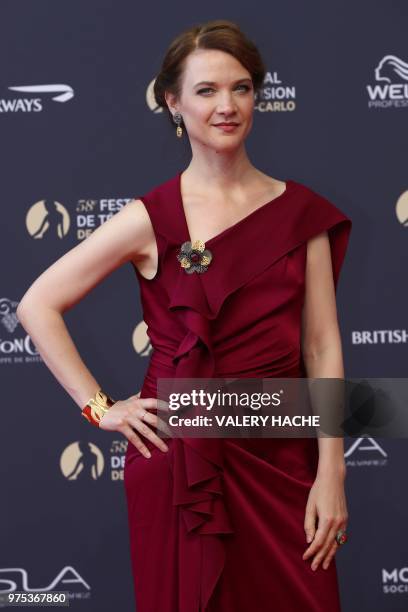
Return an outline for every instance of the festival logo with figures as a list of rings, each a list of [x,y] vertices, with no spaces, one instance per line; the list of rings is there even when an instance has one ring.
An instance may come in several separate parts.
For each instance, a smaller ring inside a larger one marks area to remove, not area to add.
[[[123,481],[124,473],[125,458],[128,444],[127,438],[124,435],[122,439],[111,439],[107,440],[108,447],[105,453],[94,443],[82,440],[74,442],[65,447],[60,458],[60,469],[63,475],[67,480],[74,481],[79,481],[98,480],[102,478],[107,478],[112,481]],[[101,431],[102,435],[108,436],[108,432]],[[105,460],[105,456],[109,456],[109,460]]]

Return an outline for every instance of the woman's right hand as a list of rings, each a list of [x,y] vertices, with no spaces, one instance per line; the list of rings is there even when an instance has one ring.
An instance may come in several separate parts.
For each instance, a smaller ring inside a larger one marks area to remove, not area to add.
[[[151,457],[151,453],[140,437],[134,430],[135,429],[148,439],[165,453],[169,448],[160,437],[156,435],[148,425],[154,426],[168,434],[169,432],[167,425],[155,414],[148,412],[148,408],[159,408],[159,401],[155,398],[139,398],[140,392],[124,400],[119,400],[115,402],[103,416],[99,423],[99,428],[109,431],[119,431],[147,458]]]

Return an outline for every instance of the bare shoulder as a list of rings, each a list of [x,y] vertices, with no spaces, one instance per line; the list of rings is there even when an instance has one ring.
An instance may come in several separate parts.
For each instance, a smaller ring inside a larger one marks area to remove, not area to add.
[[[275,178],[264,173],[260,172],[260,177],[265,187],[265,191],[268,191],[278,196],[285,192],[286,188],[286,182]]]
[[[128,222],[133,229],[133,239],[138,238],[137,243],[133,242],[135,246],[135,250],[130,249],[130,253],[137,255],[141,249],[144,250],[148,247],[154,237],[154,232],[150,218],[150,217],[142,200],[135,198],[128,202],[124,207],[121,212],[123,212],[124,222]]]
[[[283,181],[276,179],[274,179],[273,178],[277,196],[278,195],[280,195],[286,191],[286,188],[287,186],[285,181]]]
[[[136,198],[127,202],[119,211],[95,230],[87,239],[90,248],[93,241],[95,246],[99,243],[104,243],[108,251],[115,250],[116,254],[115,260],[117,264],[127,261],[141,259],[150,253],[150,245],[154,235],[149,215],[142,200]]]

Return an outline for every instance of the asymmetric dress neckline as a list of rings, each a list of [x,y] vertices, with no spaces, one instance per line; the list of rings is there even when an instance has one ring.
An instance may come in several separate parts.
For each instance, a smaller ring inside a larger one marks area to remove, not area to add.
[[[256,221],[258,214],[263,215],[267,213],[267,209],[273,205],[285,199],[289,196],[296,185],[296,182],[290,179],[285,179],[286,187],[282,193],[267,201],[243,217],[205,241],[205,245],[208,247],[234,230],[239,230],[240,226],[246,223]],[[181,171],[176,174],[177,209],[180,213],[181,222],[185,236],[185,240],[191,242],[191,236],[186,217],[181,185],[181,176],[184,171]]]

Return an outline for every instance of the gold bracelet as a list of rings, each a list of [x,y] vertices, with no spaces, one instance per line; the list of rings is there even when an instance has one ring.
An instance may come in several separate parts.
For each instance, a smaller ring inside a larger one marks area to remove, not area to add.
[[[81,412],[84,417],[91,423],[99,428],[99,423],[103,416],[115,402],[113,399],[100,389],[95,393],[95,396],[89,399],[87,403]]]

